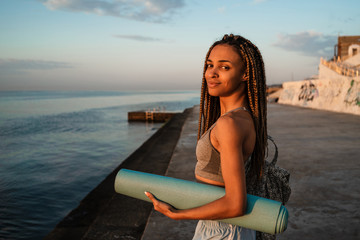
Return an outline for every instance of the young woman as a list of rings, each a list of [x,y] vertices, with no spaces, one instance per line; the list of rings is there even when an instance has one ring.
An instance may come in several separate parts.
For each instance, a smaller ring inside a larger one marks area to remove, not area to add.
[[[176,209],[166,203],[158,200],[150,193],[145,193],[152,201],[156,210],[173,219],[200,219],[193,239],[255,239],[255,231],[215,220],[242,216],[246,211],[246,174],[254,176],[261,177],[267,143],[266,100],[266,90],[264,66],[261,54],[257,47],[248,40],[240,36],[231,35],[225,36],[211,46],[206,56],[201,93],[199,128],[196,153],[198,161],[194,172],[197,180],[205,183],[225,187],[225,195],[221,198],[200,207],[183,210]],[[245,169],[250,169],[246,173]]]

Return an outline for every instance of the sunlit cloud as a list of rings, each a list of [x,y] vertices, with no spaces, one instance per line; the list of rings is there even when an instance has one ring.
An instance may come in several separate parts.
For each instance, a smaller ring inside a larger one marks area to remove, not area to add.
[[[147,36],[135,35],[113,35],[114,37],[119,38],[131,40],[137,41],[148,42],[163,42],[164,40],[164,39],[148,37]]]
[[[0,59],[0,70],[13,71],[34,70],[47,70],[58,69],[69,68],[73,68],[73,65],[69,63],[65,62],[51,61],[38,60],[28,59]]]
[[[160,22],[164,22],[169,20],[175,14],[177,10],[185,6],[184,0],[90,0],[39,0],[48,8],[52,10],[61,10],[77,12],[83,12],[102,16],[104,15],[125,18],[139,21]]]
[[[312,31],[306,31],[293,34],[282,34],[278,35],[278,41],[272,45],[281,48],[288,51],[298,52],[304,55],[309,56],[314,56],[318,57],[323,56],[331,56],[333,53],[334,45],[336,44],[337,40],[336,41],[337,35],[325,35],[321,33]]]

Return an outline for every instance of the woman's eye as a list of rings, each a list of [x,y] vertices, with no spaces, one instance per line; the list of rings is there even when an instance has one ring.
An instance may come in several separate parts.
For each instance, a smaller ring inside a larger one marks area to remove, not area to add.
[[[222,69],[227,70],[231,69],[227,66],[222,66]]]
[[[214,66],[211,64],[207,64],[207,68],[210,68]]]

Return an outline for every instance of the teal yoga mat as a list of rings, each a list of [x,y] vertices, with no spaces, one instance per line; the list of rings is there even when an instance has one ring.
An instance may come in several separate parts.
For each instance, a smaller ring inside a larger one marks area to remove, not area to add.
[[[220,198],[225,194],[224,188],[190,181],[141,172],[125,169],[121,169],[118,173],[115,180],[115,192],[146,201],[151,202],[148,197],[143,193],[146,191],[151,192],[157,198],[172,205],[178,209],[187,209],[201,206]],[[240,217],[224,219],[220,221],[267,233],[274,234],[284,232],[287,226],[288,214],[287,209],[279,202],[247,194],[247,207],[246,214]]]

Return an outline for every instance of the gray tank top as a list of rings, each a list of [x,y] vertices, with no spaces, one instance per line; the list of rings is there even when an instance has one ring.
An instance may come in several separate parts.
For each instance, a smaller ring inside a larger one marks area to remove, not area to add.
[[[197,142],[196,151],[197,163],[195,169],[195,174],[199,176],[204,178],[222,183],[224,182],[222,175],[220,158],[220,154],[214,147],[211,142],[210,137],[210,133],[216,124],[216,121],[202,136]],[[247,111],[246,107],[240,107],[227,112],[223,116],[231,112],[241,109]]]

